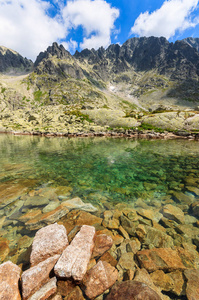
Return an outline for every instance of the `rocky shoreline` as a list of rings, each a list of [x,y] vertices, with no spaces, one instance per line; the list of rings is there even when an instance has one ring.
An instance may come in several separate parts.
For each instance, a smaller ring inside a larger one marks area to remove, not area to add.
[[[37,230],[32,244],[23,255],[25,263],[21,263],[17,266],[12,261],[5,262],[0,265],[0,299],[28,299],[79,300],[90,299],[103,300],[142,299],[147,298],[160,300],[179,299],[198,300],[199,264],[199,255],[198,251],[199,243],[199,202],[190,203],[183,195],[179,195],[177,203],[168,200],[158,207],[150,208],[145,202],[136,209],[129,204],[119,203],[113,208],[107,206],[105,211],[100,210],[88,203],[84,203],[78,198],[65,201],[57,208],[43,215],[46,217],[34,216],[31,212],[26,214],[26,226]],[[195,187],[194,192],[199,195],[199,189]]]
[[[180,139],[199,140],[199,133],[182,131],[172,132],[164,131],[166,132],[155,132],[152,130],[142,131],[134,130],[136,131],[130,130],[122,130],[122,129],[118,131],[110,131],[88,132],[79,132],[73,133],[51,132],[44,132],[34,131],[30,132],[16,131],[6,131],[0,130],[0,134],[24,135],[40,136],[49,137],[70,137],[68,138],[77,137],[113,137],[139,139]]]

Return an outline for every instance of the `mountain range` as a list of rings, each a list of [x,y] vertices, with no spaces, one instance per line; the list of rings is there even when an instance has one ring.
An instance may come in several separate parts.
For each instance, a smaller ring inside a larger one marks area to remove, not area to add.
[[[0,47],[0,131],[6,131],[17,130],[21,132],[45,132],[68,133],[86,132],[141,128],[170,130],[199,131],[199,125],[199,38],[188,38],[171,44],[164,38],[150,37],[130,38],[123,45],[113,44],[106,49],[102,47],[97,50],[87,49],[72,55],[61,45],[54,43],[38,55],[34,63],[16,52],[4,47]]]

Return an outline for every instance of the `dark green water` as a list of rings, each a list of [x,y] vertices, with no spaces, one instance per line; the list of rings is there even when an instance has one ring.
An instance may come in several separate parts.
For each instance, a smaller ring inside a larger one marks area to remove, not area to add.
[[[22,136],[0,135],[0,183],[11,183],[15,184],[21,182],[30,180],[30,188],[38,188],[44,186],[52,187],[63,186],[68,186],[72,187],[71,196],[79,196],[83,199],[94,204],[99,203],[100,199],[104,197],[110,202],[114,203],[123,201],[130,202],[135,201],[140,197],[149,201],[155,199],[160,199],[169,194],[171,190],[181,191],[188,193],[190,192],[186,190],[185,179],[189,177],[199,178],[199,143],[194,141],[175,140],[169,141],[160,140],[156,141],[119,139],[103,138],[77,138],[73,139],[61,138],[55,138],[49,139],[40,137]]]

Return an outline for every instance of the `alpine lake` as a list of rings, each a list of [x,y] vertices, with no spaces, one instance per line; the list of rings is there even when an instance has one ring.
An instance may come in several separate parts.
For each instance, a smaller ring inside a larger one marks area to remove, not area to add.
[[[137,210],[146,222],[150,222],[150,217],[146,212],[153,211],[155,216],[160,216],[156,223],[163,224],[161,217],[162,207],[169,204],[180,208],[184,214],[184,230],[178,228],[176,234],[195,246],[199,246],[199,199],[199,142],[186,140],[138,140],[123,138],[63,138],[57,137],[49,138],[34,136],[20,136],[1,134],[0,139],[0,263],[9,260],[21,265],[25,260],[36,231],[44,225],[65,220],[68,216],[63,214],[66,201],[79,197],[83,202],[82,206],[74,200],[74,207],[69,207],[67,211],[77,208],[101,218],[106,210],[120,211],[126,207]],[[175,219],[172,224],[178,226]]]

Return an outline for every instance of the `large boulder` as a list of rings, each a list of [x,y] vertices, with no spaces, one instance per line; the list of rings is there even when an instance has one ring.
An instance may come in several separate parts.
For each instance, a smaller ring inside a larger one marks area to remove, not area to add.
[[[68,240],[66,230],[64,226],[63,225],[59,225],[56,223],[51,225],[50,225],[38,230],[34,238],[32,246],[32,250],[30,258],[31,266],[33,266],[46,259],[57,254],[61,255],[63,251],[68,245]]]
[[[83,280],[83,282],[85,289],[85,293],[89,299],[92,299],[103,293],[113,285],[116,281],[118,277],[118,271],[108,263],[104,261],[99,261],[94,267],[89,270]]]
[[[71,243],[63,252],[54,269],[56,276],[61,277],[68,278],[72,276],[74,280],[81,281],[86,273],[88,264],[90,260],[94,246],[95,228],[92,226],[83,225]]]
[[[44,285],[50,280],[50,273],[52,270],[55,264],[60,256],[59,255],[55,255],[55,256],[49,258],[24,272],[22,275],[21,279],[22,283],[22,291],[23,299],[26,300],[36,292]]]
[[[18,286],[19,284],[19,282],[21,270],[18,266],[9,261],[0,265],[0,299],[4,300],[20,300],[21,298]]]

